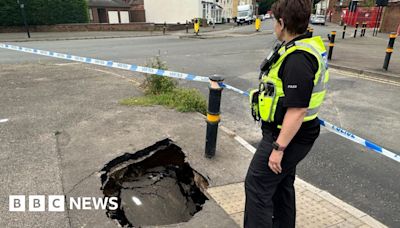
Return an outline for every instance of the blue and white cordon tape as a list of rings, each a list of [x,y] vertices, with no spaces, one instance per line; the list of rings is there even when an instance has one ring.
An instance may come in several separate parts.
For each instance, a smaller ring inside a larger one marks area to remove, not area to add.
[[[17,46],[0,43],[0,48],[17,51],[40,55],[50,57],[79,62],[126,70],[136,72],[151,74],[179,79],[201,82],[209,83],[210,81],[208,77],[201,76],[158,69],[157,69],[129,64],[120,63],[112,61],[108,61],[85,57],[83,57],[67,54],[41,50],[37,49]],[[400,156],[377,145],[369,141],[355,135],[324,120],[320,120],[320,124],[330,131],[352,141],[362,145],[369,149],[370,149],[389,158],[398,162],[400,162]],[[243,91],[239,89],[224,83],[219,83],[221,87],[234,91],[245,96],[249,96],[248,92]]]

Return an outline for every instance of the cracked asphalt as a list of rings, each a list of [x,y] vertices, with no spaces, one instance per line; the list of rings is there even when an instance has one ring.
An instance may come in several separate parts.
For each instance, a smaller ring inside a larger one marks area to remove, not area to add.
[[[83,126],[101,112],[111,112],[116,108],[119,99],[140,95],[140,91],[132,88],[141,81],[128,79],[133,73],[94,67],[82,64],[64,65],[64,61],[4,50],[0,50],[0,119],[9,119],[0,125],[0,182],[2,183],[0,205],[8,205],[8,194],[39,194],[45,192],[56,194],[79,194],[76,183],[83,180],[93,182],[96,176],[92,169],[83,165],[78,171],[62,169],[71,165],[77,161],[70,156],[64,157],[61,149],[74,137],[63,132],[57,140],[55,133],[64,129]],[[185,72],[206,76],[216,73],[226,76],[226,83],[245,90],[257,85],[258,66],[274,43],[273,35],[250,36],[207,40],[181,40],[174,36],[162,37],[95,40],[40,42],[25,42],[24,46],[128,63],[144,64],[147,59],[160,53],[162,58],[167,61],[170,70]],[[391,227],[399,225],[400,203],[400,165],[378,154],[323,130],[311,153],[298,168],[297,174],[303,179],[345,201]],[[384,83],[379,80],[362,79],[345,72],[332,70],[328,96],[320,115],[323,119],[368,139],[396,153],[400,152],[400,104],[398,100],[400,93],[397,83]],[[249,113],[247,100],[230,91],[224,91],[222,103],[222,123],[253,144],[257,144],[260,137],[258,125],[253,122]],[[7,212],[7,207],[0,207],[0,227],[19,226],[18,221],[21,216],[34,221],[33,226],[68,227],[72,224],[61,214],[55,215],[51,221],[47,219],[47,213],[31,213],[15,214]],[[208,90],[204,84],[180,81],[181,86],[195,87],[206,95]],[[112,154],[105,158],[95,158],[95,162],[114,158]],[[86,156],[83,151],[75,156]],[[83,142],[88,135],[78,139]]]

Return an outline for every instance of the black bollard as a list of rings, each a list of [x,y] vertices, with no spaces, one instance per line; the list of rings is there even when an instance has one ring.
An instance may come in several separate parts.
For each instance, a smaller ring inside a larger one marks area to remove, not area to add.
[[[25,8],[25,0],[17,0],[17,4],[19,4],[21,10],[21,14],[25,27],[28,38],[31,38],[30,34],[29,27],[26,15]]]
[[[367,22],[364,22],[364,26],[363,37],[365,37],[367,26]]]
[[[365,22],[364,30],[363,37],[365,37],[367,28],[368,28],[368,24],[369,23]]]
[[[389,64],[394,45],[396,37],[397,37],[396,33],[391,33],[389,36],[389,41],[388,46],[386,50],[386,54],[384,62],[383,69],[385,69],[387,72]]]
[[[329,47],[328,60],[331,60],[335,41],[336,31],[332,31],[331,33]]]
[[[359,23],[357,21],[354,34],[354,38],[356,38],[357,34],[357,30],[358,30]]]
[[[166,29],[167,25],[166,27],[166,22],[164,22],[163,29],[163,35],[167,34],[166,33]]]
[[[362,24],[361,34],[360,32],[360,37],[364,37],[365,36],[366,24],[364,21]]]
[[[206,136],[205,155],[207,158],[211,158],[215,156],[217,139],[218,130],[218,126],[220,121],[220,111],[221,97],[223,88],[218,84],[224,80],[221,76],[215,75],[214,76],[210,76],[209,97],[207,116],[207,127]]]
[[[344,24],[342,36],[342,39],[346,38],[345,37],[346,30],[347,26],[347,24]]]
[[[308,26],[307,31],[306,33],[308,37],[312,37],[313,35],[313,28],[309,27]]]

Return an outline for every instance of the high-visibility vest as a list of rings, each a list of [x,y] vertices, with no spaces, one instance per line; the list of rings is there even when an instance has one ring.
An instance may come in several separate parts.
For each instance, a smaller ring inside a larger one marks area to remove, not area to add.
[[[308,52],[316,58],[318,62],[318,70],[315,75],[314,81],[314,85],[306,116],[303,121],[304,122],[315,119],[318,115],[319,109],[323,101],[326,94],[326,86],[329,79],[329,74],[327,64],[327,55],[325,47],[321,37],[318,36],[310,38],[302,39],[294,42],[294,45],[288,47],[284,46],[277,51],[280,55],[278,60],[272,65],[268,74],[263,76],[261,80],[262,85],[260,90],[258,99],[259,103],[259,114],[262,120],[268,122],[274,122],[275,112],[276,111],[279,98],[285,97],[282,80],[279,77],[279,71],[285,58],[292,53],[299,50]],[[302,74],[297,76],[302,77]]]

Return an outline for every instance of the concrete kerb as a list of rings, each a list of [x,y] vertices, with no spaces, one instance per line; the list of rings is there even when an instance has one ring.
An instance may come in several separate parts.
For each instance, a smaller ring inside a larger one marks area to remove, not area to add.
[[[214,35],[182,35],[178,37],[180,38],[178,39],[217,39],[233,37],[234,36],[224,35],[220,36]]]
[[[365,70],[353,67],[344,66],[332,63],[329,63],[329,67],[333,68],[334,69],[341,70],[349,72],[354,73],[361,75],[372,76],[378,76],[385,79],[394,80],[400,80],[400,75],[393,74],[389,73],[381,72],[377,71]]]
[[[217,39],[224,38],[243,37],[249,37],[261,35],[269,35],[274,33],[271,31],[265,31],[263,32],[252,32],[247,34],[243,33],[236,33],[218,34],[209,34],[201,35],[203,34],[195,35],[180,35],[179,38],[182,39]]]
[[[373,227],[380,227],[384,228],[388,226],[386,226],[380,222],[365,213],[350,205],[339,199],[328,192],[318,188],[296,176],[296,184],[301,186],[310,192],[324,200],[325,200],[344,211],[357,218],[361,220],[367,224]],[[221,125],[220,128],[223,131],[228,135],[233,138],[238,142],[251,153],[254,154],[257,148],[255,148],[241,137],[231,130],[226,127]],[[199,113],[199,114],[205,118],[205,116]]]
[[[126,38],[146,37],[153,36],[164,36],[161,34],[147,34],[145,35],[136,35],[116,36],[103,36],[83,37],[74,37],[54,38],[46,38],[42,39],[38,38],[37,39],[33,38],[27,39],[29,38],[19,39],[1,40],[1,42],[23,42],[50,41],[55,41],[74,40],[83,40],[102,39],[107,39]],[[170,34],[165,34],[168,35],[172,35]]]

